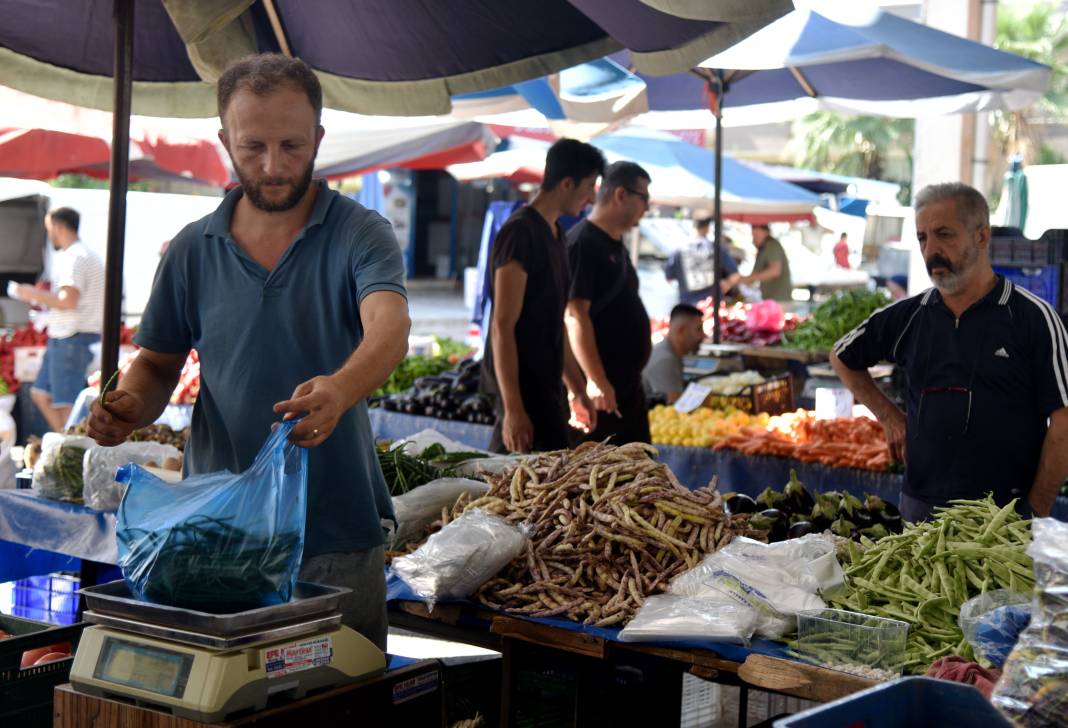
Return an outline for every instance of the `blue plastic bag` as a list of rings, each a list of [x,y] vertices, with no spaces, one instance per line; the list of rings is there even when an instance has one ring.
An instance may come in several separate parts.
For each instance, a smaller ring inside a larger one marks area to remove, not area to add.
[[[249,469],[239,475],[225,471],[189,477],[178,483],[167,483],[138,465],[123,466],[115,479],[128,485],[117,515],[119,565],[132,594],[139,600],[214,613],[230,613],[289,601],[299,572],[303,548],[306,511],[307,451],[287,441],[296,420],[282,424],[271,434]]]

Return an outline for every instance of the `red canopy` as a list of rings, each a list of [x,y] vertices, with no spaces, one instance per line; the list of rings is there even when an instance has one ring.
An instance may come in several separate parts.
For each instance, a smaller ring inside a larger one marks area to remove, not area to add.
[[[47,100],[0,86],[0,176],[39,179],[50,179],[64,173],[83,173],[102,178],[108,177],[112,114]],[[131,178],[182,178],[219,186],[225,185],[231,176],[213,139],[197,138],[164,131],[165,121],[136,116],[131,118]]]

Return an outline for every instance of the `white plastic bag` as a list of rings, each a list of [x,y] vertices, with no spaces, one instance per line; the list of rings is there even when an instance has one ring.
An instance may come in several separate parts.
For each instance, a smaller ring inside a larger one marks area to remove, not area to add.
[[[477,509],[471,509],[433,535],[417,551],[393,561],[392,568],[419,596],[427,601],[432,609],[436,601],[445,598],[467,598],[523,551],[529,541],[523,530],[499,517]]]
[[[41,454],[34,468],[32,488],[39,496],[46,498],[81,503],[83,498],[83,464],[85,452],[96,443],[88,437],[78,436],[70,436],[57,433],[46,433],[42,439]]]
[[[703,640],[741,644],[748,646],[756,625],[756,615],[754,611],[744,606],[699,598],[662,594],[648,597],[641,608],[620,633],[619,638],[625,642],[640,642],[644,641],[663,642],[691,640]]]
[[[126,485],[115,481],[116,472],[121,466],[132,463],[144,466],[152,462],[161,467],[167,459],[181,459],[181,452],[173,446],[154,442],[126,442],[114,447],[91,446],[86,452],[83,460],[84,502],[90,508],[100,511],[116,511],[126,490]]]
[[[818,594],[833,591],[841,586],[844,576],[835,556],[833,539],[821,534],[811,534],[800,538],[772,544],[768,544],[745,538],[736,538],[725,548],[708,556],[694,568],[676,578],[668,589],[671,594],[698,598],[721,604],[738,604],[753,611],[756,622],[755,632],[762,637],[778,639],[796,629],[796,614],[801,611],[825,608],[825,604]]]
[[[392,548],[397,548],[412,540],[422,536],[425,528],[440,517],[443,508],[451,507],[463,493],[468,493],[472,499],[486,495],[490,486],[483,482],[462,478],[443,478],[422,485],[392,499],[397,523],[397,528],[392,540]]]
[[[409,452],[422,452],[433,445],[441,445],[447,453],[465,452],[489,453],[453,440],[432,429],[424,429],[424,430],[392,443],[390,449],[408,446]]]

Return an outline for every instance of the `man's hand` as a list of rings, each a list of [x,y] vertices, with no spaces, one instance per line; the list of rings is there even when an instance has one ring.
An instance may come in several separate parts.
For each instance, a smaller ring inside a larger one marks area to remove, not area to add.
[[[597,423],[597,411],[588,397],[583,392],[577,396],[569,393],[569,398],[570,417],[569,424],[574,428],[586,434],[588,434],[596,429]]]
[[[119,390],[106,393],[104,405],[98,397],[92,404],[87,424],[88,435],[100,445],[108,447],[119,445],[126,440],[144,418],[145,412],[145,404],[139,396],[129,391]]]
[[[13,297],[25,302],[33,302],[33,297],[35,290],[33,286],[28,284],[19,284],[9,289],[9,294],[13,293]]]
[[[502,425],[502,436],[505,446],[510,452],[519,453],[526,453],[532,448],[534,432],[533,425],[527,413],[522,409],[506,409]]]
[[[892,460],[906,463],[906,417],[900,409],[894,406],[891,410],[878,418],[886,436],[888,443]]]
[[[344,405],[346,394],[345,390],[335,376],[318,376],[299,385],[294,391],[290,399],[274,405],[274,413],[285,415],[282,419],[286,421],[303,416],[302,421],[290,432],[289,440],[299,446],[307,448],[317,447],[327,440],[336,427],[338,421],[347,409]]]
[[[611,384],[606,381],[599,384],[591,378],[587,383],[586,394],[596,411],[614,412],[618,409],[618,405],[614,389]]]

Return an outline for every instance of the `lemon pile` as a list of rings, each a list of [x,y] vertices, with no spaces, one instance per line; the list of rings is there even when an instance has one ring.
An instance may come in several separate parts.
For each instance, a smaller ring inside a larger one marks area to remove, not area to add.
[[[771,417],[765,413],[752,415],[736,409],[714,409],[707,407],[700,407],[690,413],[680,413],[672,406],[659,405],[649,412],[652,440],[654,444],[695,447],[711,447],[721,440],[737,432],[743,427],[754,426],[766,427]]]

